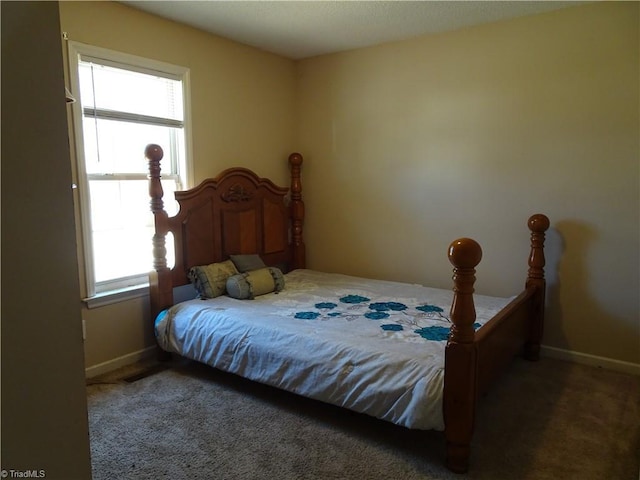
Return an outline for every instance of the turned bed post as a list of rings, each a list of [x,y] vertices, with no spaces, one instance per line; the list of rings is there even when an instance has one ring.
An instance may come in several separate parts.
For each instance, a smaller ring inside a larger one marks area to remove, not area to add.
[[[154,216],[155,232],[153,239],[153,270],[149,275],[150,289],[151,315],[154,320],[161,310],[173,304],[173,290],[170,276],[171,272],[167,265],[165,240],[168,229],[168,213],[164,210],[163,197],[163,189],[161,183],[161,173],[160,162],[163,157],[163,150],[159,145],[149,144],[145,149],[145,156],[148,160],[149,170],[149,190],[151,210]]]
[[[531,328],[528,342],[525,345],[525,358],[529,360],[535,361],[539,359],[540,347],[543,331],[546,285],[544,268],[545,264],[544,244],[545,238],[545,233],[550,225],[549,218],[542,214],[535,214],[530,217],[528,221],[528,226],[531,232],[531,250],[528,262],[529,268],[525,289],[535,288],[535,294],[533,298]]]
[[[474,344],[475,331],[473,326],[476,316],[473,297],[475,278],[475,269],[482,257],[482,250],[478,243],[468,238],[462,238],[450,243],[448,257],[453,266],[454,293],[450,316],[453,323],[445,351],[445,373],[443,399],[443,412],[445,425],[446,449],[446,463],[448,468],[455,472],[462,473],[467,471],[470,452],[470,444],[474,426],[477,389],[477,351]]]
[[[292,244],[292,257],[290,270],[305,268],[305,246],[303,238],[303,227],[305,211],[301,193],[302,192],[301,177],[301,167],[303,160],[302,154],[297,153],[292,153],[288,159],[291,166],[291,196]]]

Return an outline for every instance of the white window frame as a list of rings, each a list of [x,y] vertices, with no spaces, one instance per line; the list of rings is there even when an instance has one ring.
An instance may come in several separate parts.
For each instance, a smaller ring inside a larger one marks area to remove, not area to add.
[[[167,168],[162,178],[169,179],[179,177],[181,188],[185,189],[193,186],[193,169],[190,112],[190,72],[188,68],[73,41],[68,41],[68,53],[71,89],[79,99],[80,88],[79,77],[79,59],[93,58],[99,63],[120,68],[124,67],[142,73],[153,74],[181,80],[183,88],[184,116],[183,123],[185,156],[184,163],[176,166],[177,175],[171,175]],[[84,112],[80,101],[76,101],[72,106],[72,111],[77,171],[77,177],[84,259],[84,270],[87,296],[84,300],[90,308],[141,295],[148,294],[148,279],[146,275],[123,278],[118,281],[108,282],[106,288],[97,289],[93,259],[93,241],[92,237],[89,180],[94,177],[105,178],[101,175],[88,175],[86,170],[83,129]],[[147,174],[126,174],[113,179],[147,179]],[[176,158],[167,152],[164,159]],[[149,248],[152,249],[152,239],[149,238]],[[98,110],[98,114],[107,114]],[[153,270],[150,264],[149,271]]]

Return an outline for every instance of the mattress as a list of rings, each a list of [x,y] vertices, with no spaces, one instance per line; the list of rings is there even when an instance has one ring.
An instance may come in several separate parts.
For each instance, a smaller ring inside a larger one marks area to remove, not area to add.
[[[442,403],[445,345],[451,323],[448,317],[453,295],[451,291],[429,288],[419,285],[368,279],[302,269],[285,274],[285,290],[260,296],[252,300],[239,300],[224,296],[208,300],[194,299],[177,304],[158,315],[155,328],[159,345],[165,350],[247,378],[301,395],[370,415],[411,429],[444,430]],[[475,328],[480,328],[508,303],[511,299],[474,295],[477,317]]]

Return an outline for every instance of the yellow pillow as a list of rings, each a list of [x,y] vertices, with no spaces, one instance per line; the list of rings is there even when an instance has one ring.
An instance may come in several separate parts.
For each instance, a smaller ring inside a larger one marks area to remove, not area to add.
[[[219,263],[215,263],[208,265],[191,267],[188,272],[188,277],[198,292],[201,298],[213,298],[222,295],[226,292],[226,283],[228,278],[239,273],[231,260],[227,260]]]
[[[272,267],[267,267],[235,275],[228,278],[226,282],[226,287],[227,293],[230,297],[238,299],[252,299],[257,296],[272,292],[276,292],[281,291],[284,287],[285,282],[283,274],[278,268]]]

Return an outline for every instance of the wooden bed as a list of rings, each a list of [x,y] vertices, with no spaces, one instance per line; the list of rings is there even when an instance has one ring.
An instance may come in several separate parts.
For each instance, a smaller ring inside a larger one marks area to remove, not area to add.
[[[191,283],[186,273],[190,267],[224,261],[234,254],[259,254],[267,265],[280,267],[284,272],[305,268],[305,247],[303,232],[305,211],[302,196],[301,176],[302,156],[296,152],[289,156],[291,177],[290,188],[283,188],[245,168],[231,168],[187,191],[175,192],[180,211],[170,218],[164,209],[160,167],[163,151],[158,145],[149,145],[145,152],[149,165],[149,182],[150,202],[155,221],[155,234],[153,238],[154,271],[150,273],[150,293],[152,318],[174,304],[174,288]],[[544,238],[550,222],[545,215],[537,214],[529,217],[528,226],[531,232],[531,249],[528,261],[529,268],[524,289],[476,333],[473,326],[476,318],[474,296],[475,268],[481,260],[482,252],[478,243],[468,238],[457,239],[450,244],[447,255],[453,266],[453,301],[450,312],[451,328],[445,351],[443,402],[444,430],[446,441],[446,465],[452,471],[462,473],[468,469],[477,400],[509,364],[513,357],[521,353],[529,360],[538,360],[543,326],[545,298],[544,257]],[[173,268],[167,267],[166,238],[171,233],[174,239],[175,261]]]

